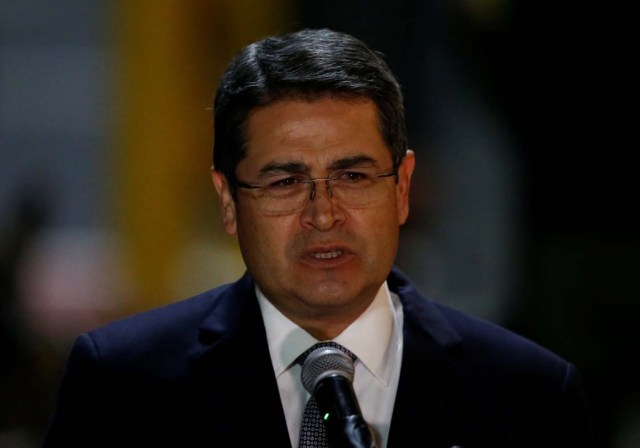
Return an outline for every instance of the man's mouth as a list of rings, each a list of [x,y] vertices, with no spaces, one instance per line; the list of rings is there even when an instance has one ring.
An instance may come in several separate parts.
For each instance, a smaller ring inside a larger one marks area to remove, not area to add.
[[[318,251],[311,254],[312,257],[318,259],[333,259],[338,257],[342,255],[343,254],[343,250],[335,250],[331,251]]]

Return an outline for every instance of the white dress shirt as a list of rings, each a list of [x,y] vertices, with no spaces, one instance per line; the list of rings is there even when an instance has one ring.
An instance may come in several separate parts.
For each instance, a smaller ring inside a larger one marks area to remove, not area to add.
[[[364,418],[374,431],[381,447],[386,447],[400,372],[402,353],[402,308],[399,298],[389,290],[385,281],[371,304],[362,315],[333,340],[347,348],[357,356],[353,386]],[[256,292],[264,321],[272,363],[277,381],[292,446],[297,448],[303,409],[309,396],[300,379],[301,366],[295,363],[295,359],[308,348],[319,341],[291,321],[275,308],[256,285]]]

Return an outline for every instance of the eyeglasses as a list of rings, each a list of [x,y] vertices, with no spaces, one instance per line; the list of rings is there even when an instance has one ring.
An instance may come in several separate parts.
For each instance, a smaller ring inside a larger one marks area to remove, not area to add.
[[[259,184],[251,184],[239,181],[235,182],[236,187],[258,191],[255,196],[262,211],[271,214],[286,214],[302,210],[309,200],[314,200],[316,193],[316,183],[325,182],[325,187],[328,195],[344,207],[352,208],[365,207],[375,203],[381,196],[382,179],[397,176],[398,168],[386,173],[376,173],[374,168],[364,167],[354,169],[342,170],[332,173],[329,177],[319,178],[311,178],[305,175],[291,174],[270,177],[268,182],[263,185]]]

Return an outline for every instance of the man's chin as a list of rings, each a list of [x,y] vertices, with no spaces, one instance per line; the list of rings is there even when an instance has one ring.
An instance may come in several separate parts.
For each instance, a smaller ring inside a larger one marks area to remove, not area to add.
[[[321,307],[333,308],[340,307],[351,304],[358,299],[357,289],[352,283],[324,281],[316,283],[311,287],[306,286],[298,290],[298,294],[304,298],[307,303]]]

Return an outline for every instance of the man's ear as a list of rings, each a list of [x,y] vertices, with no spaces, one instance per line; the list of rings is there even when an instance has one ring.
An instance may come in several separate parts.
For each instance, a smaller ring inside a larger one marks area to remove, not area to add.
[[[227,178],[221,173],[213,169],[212,170],[212,180],[215,187],[221,200],[223,225],[226,232],[230,235],[235,235],[237,227],[235,203]]]
[[[398,170],[398,182],[396,187],[398,214],[398,218],[401,225],[405,223],[409,214],[409,195],[411,178],[415,165],[415,156],[412,150],[408,149]]]

